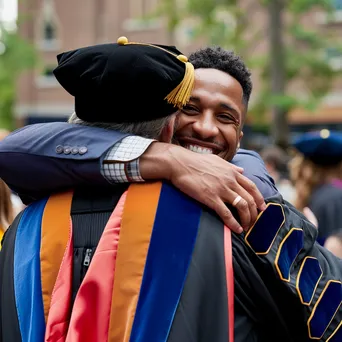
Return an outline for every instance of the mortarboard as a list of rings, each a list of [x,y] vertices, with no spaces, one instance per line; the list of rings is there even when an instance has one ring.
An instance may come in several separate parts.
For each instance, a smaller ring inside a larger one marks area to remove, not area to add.
[[[312,132],[306,133],[302,135],[295,141],[293,145],[298,151],[304,155],[304,157],[319,165],[332,165],[337,164],[342,161],[342,133],[334,131],[330,131],[326,129],[324,129],[318,132]]]
[[[120,37],[116,43],[91,46],[63,53],[57,56],[58,64],[54,72],[56,78],[66,91],[75,97],[75,110],[78,117],[85,121],[92,122],[113,122],[117,123],[147,121],[165,117],[172,114],[184,105],[189,99],[194,83],[194,67],[181,52],[172,46],[168,46],[129,42],[126,37]]]

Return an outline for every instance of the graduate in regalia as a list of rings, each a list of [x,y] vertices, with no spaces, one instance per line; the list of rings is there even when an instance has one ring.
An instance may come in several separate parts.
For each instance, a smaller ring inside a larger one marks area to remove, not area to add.
[[[323,245],[326,239],[331,235],[336,233],[342,229],[342,133],[337,131],[324,130],[305,133],[297,138],[293,145],[297,152],[297,154],[291,162],[291,171],[296,190],[295,206],[301,211],[305,207],[309,207],[318,220],[318,241]]]

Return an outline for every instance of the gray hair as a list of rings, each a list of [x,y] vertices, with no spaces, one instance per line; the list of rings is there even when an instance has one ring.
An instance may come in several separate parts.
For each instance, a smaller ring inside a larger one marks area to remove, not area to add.
[[[143,122],[129,123],[110,123],[94,122],[90,122],[84,121],[77,116],[75,112],[74,112],[69,119],[68,122],[74,124],[79,124],[93,127],[97,127],[102,128],[119,131],[123,133],[128,133],[130,134],[144,136],[142,137],[153,139],[157,139],[161,136],[162,131],[167,125],[174,114],[170,115],[170,116],[150,121]]]

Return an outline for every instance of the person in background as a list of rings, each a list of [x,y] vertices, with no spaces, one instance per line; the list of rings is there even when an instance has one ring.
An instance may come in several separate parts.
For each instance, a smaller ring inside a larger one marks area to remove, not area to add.
[[[305,207],[309,207],[317,219],[319,232],[318,237],[318,241],[323,245],[326,238],[342,228],[342,133],[324,129],[319,132],[309,132],[299,137],[294,143],[294,147],[298,152],[290,163],[290,170],[291,178],[294,184],[296,193],[294,203],[298,210],[303,211]]]
[[[273,179],[278,190],[284,199],[292,203],[294,196],[294,188],[289,180],[288,171],[288,166],[289,156],[280,148],[276,146],[270,146],[263,149],[260,154],[265,163],[266,168],[268,172]]]

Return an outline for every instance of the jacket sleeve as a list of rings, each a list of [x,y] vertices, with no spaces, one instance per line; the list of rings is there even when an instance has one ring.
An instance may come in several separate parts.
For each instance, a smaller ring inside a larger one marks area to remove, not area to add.
[[[0,145],[0,176],[13,190],[19,194],[25,204],[43,197],[57,189],[62,190],[87,184],[95,186],[105,186],[109,184],[101,174],[100,164],[106,152],[116,143],[128,135],[114,131],[65,123],[55,123],[39,124],[27,126],[14,132],[3,140]]]
[[[342,261],[317,243],[317,229],[300,213],[290,204],[282,201],[281,196],[267,199],[267,209],[260,214],[255,224],[245,236],[245,242],[258,259],[262,270],[268,270],[263,278],[265,282],[269,284],[269,289],[273,289],[273,294],[279,298],[279,304],[285,316],[290,320],[295,317],[297,321],[302,319],[306,327],[306,333],[308,340],[332,341],[342,341],[342,329],[341,325],[342,317]]]
[[[234,165],[241,167],[244,169],[243,175],[253,181],[265,199],[272,196],[278,195],[279,193],[275,185],[274,181],[267,171],[264,163],[259,154],[251,150],[239,149],[232,161]]]

